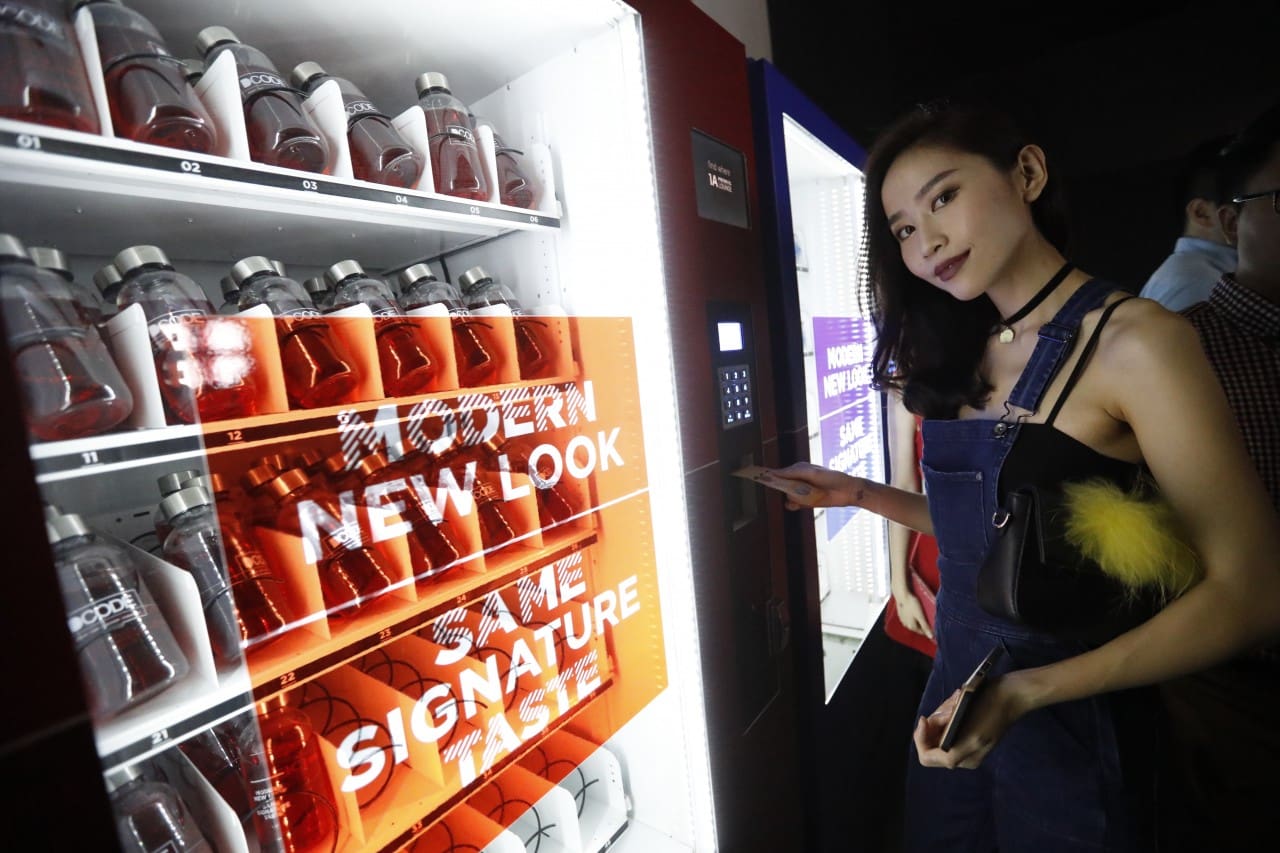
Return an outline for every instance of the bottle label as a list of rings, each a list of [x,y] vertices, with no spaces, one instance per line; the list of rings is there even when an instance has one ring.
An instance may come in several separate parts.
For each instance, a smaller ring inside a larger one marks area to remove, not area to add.
[[[345,103],[345,109],[348,116],[349,124],[367,116],[371,116],[387,117],[374,104],[367,100],[352,100]]]
[[[125,590],[116,594],[92,601],[87,605],[68,614],[68,625],[77,648],[81,648],[96,638],[113,632],[133,622],[141,622],[146,616],[146,607],[136,590]]]
[[[99,31],[99,42],[100,50],[105,40],[110,43],[111,53],[102,52],[101,61],[104,71],[108,71],[121,62],[131,59],[147,58],[152,59],[160,59],[171,63],[177,67],[181,67],[181,61],[174,58],[167,48],[153,39],[149,34],[136,30],[118,27],[101,27]],[[108,31],[111,37],[107,39],[103,37]]]
[[[197,337],[192,328],[193,322],[206,317],[205,313],[198,309],[181,309],[151,318],[148,328],[154,346],[175,351],[195,351]]]
[[[66,43],[68,39],[66,31],[61,21],[42,10],[7,0],[0,0],[0,28],[25,30],[42,39],[50,39]]]
[[[372,304],[370,307],[374,317],[394,317],[401,316],[399,311],[393,306],[382,307],[374,309]]]
[[[318,317],[322,315],[318,309],[301,307],[282,312],[279,316],[288,317]]]
[[[474,135],[470,129],[464,126],[451,124],[445,127],[444,132],[448,137],[465,143],[469,145],[475,145],[475,140]]]
[[[293,91],[284,79],[276,73],[263,70],[255,70],[241,74],[239,80],[243,100],[248,101],[262,94],[272,91]]]

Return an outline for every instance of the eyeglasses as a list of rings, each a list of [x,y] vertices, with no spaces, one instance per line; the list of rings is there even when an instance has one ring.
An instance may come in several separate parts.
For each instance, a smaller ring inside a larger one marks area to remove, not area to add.
[[[1273,210],[1280,215],[1280,189],[1271,190],[1243,195],[1232,198],[1232,202],[1237,204],[1252,200],[1265,198],[1271,196]]]

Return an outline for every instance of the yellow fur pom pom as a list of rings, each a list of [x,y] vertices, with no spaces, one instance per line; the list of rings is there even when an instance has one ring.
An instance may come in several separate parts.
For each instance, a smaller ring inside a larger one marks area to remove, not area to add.
[[[1085,556],[1098,563],[1102,570],[1134,593],[1151,590],[1164,601],[1176,598],[1201,579],[1202,572],[1197,555],[1190,546],[1172,508],[1162,499],[1126,491],[1107,480],[1088,480],[1065,485],[1066,539]]]

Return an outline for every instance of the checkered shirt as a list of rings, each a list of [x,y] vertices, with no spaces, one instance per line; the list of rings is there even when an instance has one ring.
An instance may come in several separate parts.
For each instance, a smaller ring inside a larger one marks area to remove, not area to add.
[[[1248,452],[1276,506],[1280,510],[1280,306],[1240,284],[1228,273],[1217,283],[1208,301],[1190,307],[1183,312],[1199,333],[1204,350],[1221,383],[1243,434]]]
[[[1276,507],[1280,510],[1280,305],[1241,285],[1229,274],[1224,274],[1207,300],[1182,311],[1197,330],[1204,350],[1221,383],[1244,437],[1247,449]],[[1259,657],[1280,665],[1280,644],[1261,649]]]

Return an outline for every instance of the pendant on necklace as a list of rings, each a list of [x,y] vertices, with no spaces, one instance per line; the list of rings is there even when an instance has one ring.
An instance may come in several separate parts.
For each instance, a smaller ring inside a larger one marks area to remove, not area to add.
[[[1005,344],[1013,342],[1015,338],[1015,331],[1010,327],[1005,327],[1000,331],[998,339],[1000,343]]]

